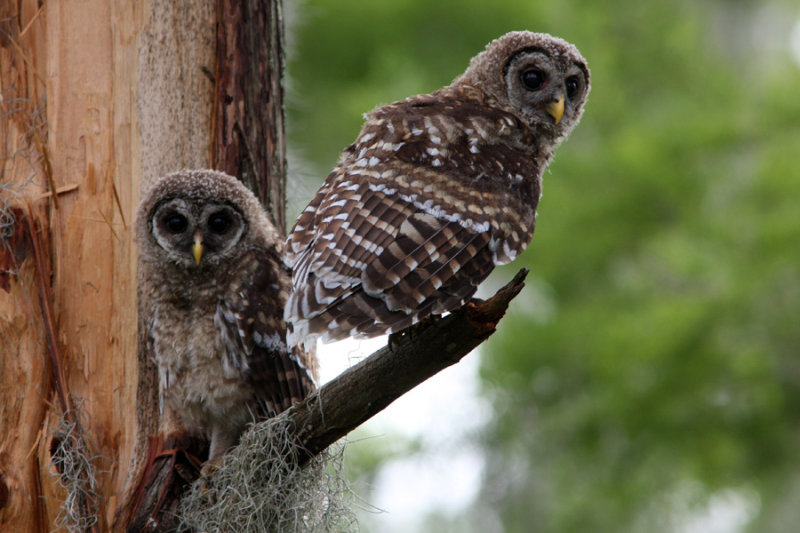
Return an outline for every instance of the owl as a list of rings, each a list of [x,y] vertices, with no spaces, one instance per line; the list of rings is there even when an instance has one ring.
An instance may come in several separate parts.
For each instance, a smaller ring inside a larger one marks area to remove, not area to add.
[[[537,205],[542,193],[542,176],[558,144],[570,133],[580,119],[589,89],[589,72],[586,61],[573,45],[546,34],[513,31],[491,42],[450,85],[434,92],[380,107],[365,115],[366,122],[355,142],[344,150],[337,165],[297,220],[287,242],[286,263],[293,268],[292,289],[284,314],[289,325],[288,343],[338,340],[349,336],[368,337],[399,331],[430,315],[448,312],[464,304],[496,265],[507,264],[526,248],[534,233]]]
[[[140,316],[145,342],[157,365],[162,413],[167,409],[188,430],[202,434],[210,441],[209,459],[215,459],[236,443],[247,424],[257,417],[273,416],[303,398],[314,386],[314,367],[313,358],[300,349],[287,349],[283,311],[290,285],[289,273],[282,260],[284,242],[253,194],[238,180],[224,173],[208,170],[182,170],[159,179],[142,197],[137,213],[136,234],[138,249]]]

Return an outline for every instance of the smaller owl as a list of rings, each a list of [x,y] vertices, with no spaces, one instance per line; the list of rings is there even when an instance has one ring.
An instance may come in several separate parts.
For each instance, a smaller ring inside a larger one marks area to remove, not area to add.
[[[350,336],[369,337],[401,330],[430,315],[448,312],[464,304],[496,265],[508,264],[526,248],[533,235],[542,187],[542,176],[559,144],[580,120],[590,85],[587,63],[575,46],[551,35],[521,31],[509,33],[490,43],[450,85],[436,91],[377,108],[365,116],[366,121],[356,141],[345,149],[338,163],[296,223],[288,239],[286,263],[293,268],[293,289],[286,306],[290,344],[319,337],[325,342]]]
[[[209,459],[215,459],[236,443],[247,424],[256,418],[273,416],[306,396],[313,387],[314,360],[310,354],[286,348],[283,310],[290,285],[290,276],[282,261],[283,241],[253,194],[238,180],[223,173],[209,170],[182,170],[159,179],[143,195],[137,212],[136,231],[138,246],[138,284],[140,319],[148,351],[154,358],[159,371],[161,408],[175,415],[186,429],[206,435],[210,442]]]

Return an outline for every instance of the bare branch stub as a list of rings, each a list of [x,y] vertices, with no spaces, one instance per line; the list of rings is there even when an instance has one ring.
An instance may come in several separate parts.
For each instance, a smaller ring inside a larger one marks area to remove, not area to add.
[[[487,301],[474,300],[444,318],[418,325],[398,339],[352,367],[289,410],[287,414],[295,432],[297,445],[306,454],[299,459],[303,461],[316,455],[387,406],[403,394],[445,368],[459,361],[492,334],[511,301],[523,288],[528,269],[522,269],[509,283]]]

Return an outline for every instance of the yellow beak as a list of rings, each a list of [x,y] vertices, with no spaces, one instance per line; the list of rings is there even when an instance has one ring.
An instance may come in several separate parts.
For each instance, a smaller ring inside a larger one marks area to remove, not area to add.
[[[551,115],[555,119],[555,124],[559,123],[563,115],[564,111],[564,99],[563,95],[559,94],[556,100],[549,103],[545,106],[547,113]]]
[[[203,251],[202,236],[198,231],[194,236],[194,242],[192,246],[192,253],[195,259],[197,264],[199,265],[202,257]]]

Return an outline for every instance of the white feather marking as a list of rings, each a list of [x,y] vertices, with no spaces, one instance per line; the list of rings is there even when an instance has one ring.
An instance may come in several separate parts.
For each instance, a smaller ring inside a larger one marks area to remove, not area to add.
[[[509,262],[514,260],[515,259],[517,255],[517,251],[515,250],[510,249],[510,248],[507,241],[503,241],[503,248],[504,254],[505,254],[509,261]]]
[[[331,274],[319,280],[321,286],[329,290],[348,289],[359,283],[358,279],[349,276],[345,276],[335,272],[332,272]]]
[[[300,315],[304,316],[308,316],[310,313],[310,308],[309,301],[305,294],[300,294],[301,298],[299,302],[299,306],[301,311]],[[295,333],[297,330],[298,324],[295,323]]]
[[[399,194],[401,199],[413,205],[418,209],[438,219],[445,220],[452,222],[457,222],[465,228],[478,232],[487,232],[491,227],[488,221],[479,223],[469,218],[462,218],[461,213],[449,213],[440,206],[435,204],[433,199],[428,199],[424,201],[419,201],[418,195],[414,194],[409,195]]]
[[[429,135],[433,135],[439,131],[438,129],[433,123],[430,117],[429,116],[425,116],[423,120],[426,130],[427,130]]]
[[[397,193],[397,189],[390,188],[386,186],[387,185],[383,183],[377,184],[373,184],[371,183],[367,185],[369,189],[374,192],[382,192],[386,195],[393,195]]]
[[[493,254],[493,262],[497,265],[504,265],[509,263],[515,259],[518,255],[516,251],[510,248],[507,240],[499,240],[491,237],[488,246]],[[502,242],[502,250],[499,249]]]

